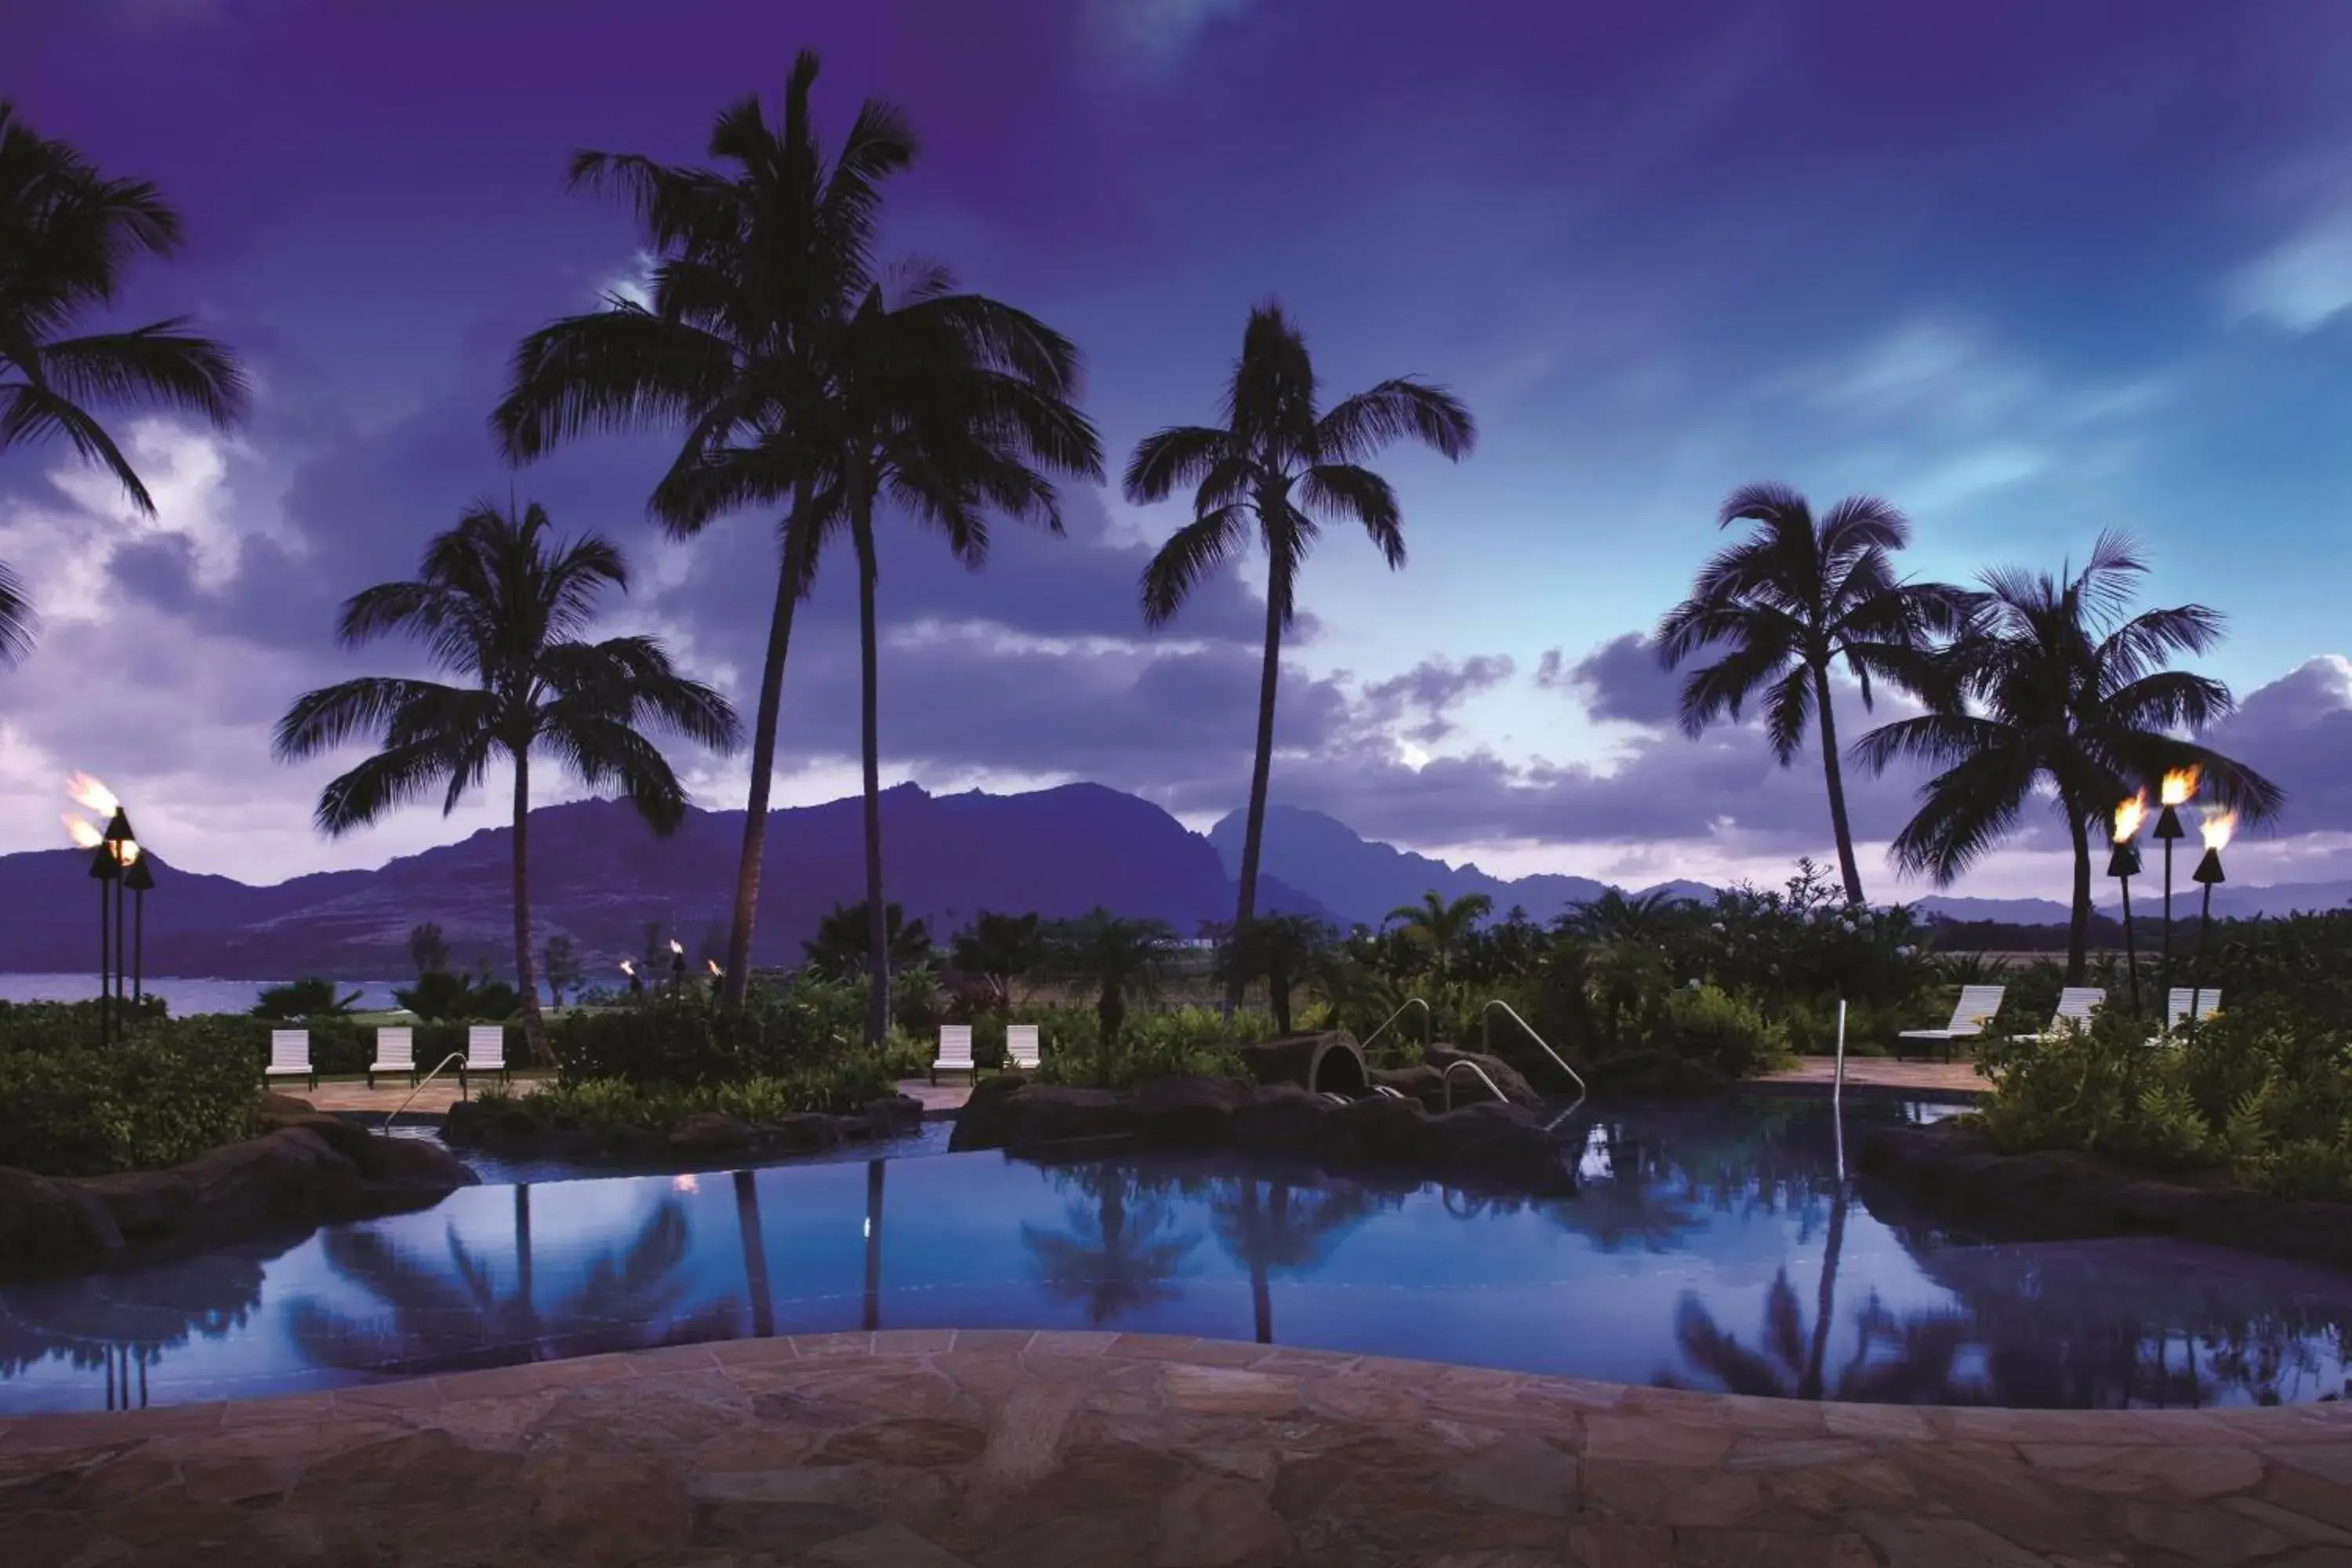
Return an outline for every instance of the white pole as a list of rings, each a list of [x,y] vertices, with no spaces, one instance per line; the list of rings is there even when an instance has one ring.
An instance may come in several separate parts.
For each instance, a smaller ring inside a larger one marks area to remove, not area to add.
[[[1842,995],[1839,1000],[1832,1093],[1833,1127],[1836,1149],[1837,1179],[1842,1185],[1844,1179],[1844,1167],[1843,1143],[1842,1091],[1845,1049],[1847,1003]]]

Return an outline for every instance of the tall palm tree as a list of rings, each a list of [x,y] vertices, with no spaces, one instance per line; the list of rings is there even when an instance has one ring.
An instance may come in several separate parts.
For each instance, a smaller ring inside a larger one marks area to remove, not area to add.
[[[1864,892],[1853,849],[1832,698],[1831,671],[1840,661],[1857,683],[1865,711],[1872,706],[1874,679],[1911,686],[1922,679],[1919,654],[1932,637],[1956,627],[1962,596],[1950,588],[1898,580],[1892,557],[1910,542],[1910,524],[1893,504],[1870,495],[1843,499],[1816,522],[1805,497],[1785,485],[1764,482],[1735,491],[1719,510],[1718,526],[1750,521],[1759,526],[1746,539],[1717,552],[1698,572],[1690,595],[1663,618],[1654,638],[1661,662],[1672,670],[1706,649],[1720,656],[1686,677],[1680,698],[1681,727],[1694,738],[1720,718],[1738,720],[1747,702],[1761,693],[1769,744],[1781,766],[1791,764],[1810,722],[1818,731],[1832,827],[1846,899],[1860,904]]]
[[[1388,913],[1383,921],[1399,921],[1401,932],[1429,950],[1439,975],[1447,973],[1453,956],[1467,940],[1478,921],[1492,914],[1493,900],[1486,894],[1468,894],[1447,902],[1436,890],[1425,891],[1421,903],[1400,906]]]
[[[230,426],[243,413],[247,384],[234,355],[220,343],[184,331],[186,318],[172,318],[121,331],[65,335],[79,316],[114,300],[125,266],[139,255],[170,256],[181,243],[180,219],[148,182],[107,177],[65,142],[41,137],[21,122],[10,102],[0,99],[0,450],[62,435],[81,458],[110,471],[140,513],[153,515],[153,499],[112,437],[86,405],[107,404],[173,409],[197,414],[217,427]],[[0,566],[0,666],[12,665],[29,652],[37,625],[20,582]]]
[[[1287,913],[1257,918],[1228,938],[1216,955],[1217,972],[1229,981],[1237,967],[1244,984],[1261,977],[1267,982],[1269,1005],[1279,1035],[1291,1034],[1295,987],[1320,968],[1320,962],[1334,935],[1328,924],[1306,914]]]
[[[905,268],[890,289],[872,285],[826,346],[826,396],[811,425],[793,437],[813,447],[831,482],[815,499],[812,552],[836,531],[848,534],[857,573],[864,832],[870,975],[868,1037],[877,1049],[889,1026],[890,943],[885,921],[879,774],[876,505],[886,497],[901,513],[938,531],[960,562],[976,571],[987,559],[991,511],[1038,523],[1055,535],[1062,533],[1059,497],[1047,473],[1101,479],[1100,440],[1074,404],[1078,358],[1074,345],[1031,316],[982,296],[958,291],[951,273],[927,264]]]
[[[1303,333],[1276,302],[1254,308],[1222,406],[1223,426],[1168,426],[1139,442],[1124,473],[1123,492],[1136,505],[1161,501],[1181,486],[1193,488],[1193,521],[1176,531],[1144,570],[1140,595],[1146,623],[1156,628],[1171,621],[1196,585],[1245,546],[1253,531],[1269,561],[1265,628],[1253,768],[1234,929],[1245,929],[1254,918],[1271,760],[1282,637],[1294,619],[1296,579],[1325,521],[1353,521],[1362,526],[1392,570],[1406,563],[1402,512],[1392,487],[1363,463],[1396,439],[1410,437],[1456,461],[1475,446],[1475,426],[1467,409],[1445,389],[1412,377],[1391,378],[1318,412],[1317,378]],[[1241,976],[1227,977],[1226,1011],[1240,1005]]]
[[[725,966],[727,1001],[740,1006],[748,984],[783,679],[795,609],[814,580],[813,504],[824,474],[810,432],[819,405],[833,396],[825,363],[842,324],[874,287],[873,239],[884,181],[912,163],[917,141],[897,109],[868,99],[829,162],[812,122],[809,97],[821,65],[814,51],[801,51],[787,79],[781,121],[769,123],[756,97],[737,100],[716,118],[707,153],[729,173],[663,164],[640,156],[583,152],[573,156],[571,188],[617,191],[630,201],[656,259],[648,304],[615,294],[602,310],[557,321],[527,338],[515,353],[511,388],[492,416],[502,451],[523,463],[588,430],[681,429],[680,450],[650,497],[649,510],[673,538],[689,538],[730,510],[782,507],[778,578],[752,735],[750,788]]]
[[[1161,976],[1175,950],[1174,933],[1160,921],[1122,919],[1099,907],[1082,919],[1057,923],[1048,933],[1044,973],[1056,980],[1083,987],[1096,993],[1100,1073],[1108,1084],[1130,995],[1145,999],[1156,994]]]
[[[2198,604],[2128,613],[2147,563],[2130,537],[2111,531],[2101,534],[2080,572],[2053,575],[2005,567],[1984,574],[1963,634],[1942,659],[1945,698],[1931,713],[1882,726],[1863,738],[1853,754],[1874,773],[1908,757],[1943,770],[1921,789],[1919,810],[1892,845],[1897,865],[1947,886],[2014,829],[2030,801],[2048,798],[2067,825],[2074,859],[2067,978],[2084,978],[2091,908],[2093,833],[2123,797],[2170,770],[2196,767],[2214,797],[2252,823],[2269,819],[2280,809],[2281,791],[2254,771],[2176,732],[2201,731],[2234,710],[2229,688],[2209,677],[2163,668],[2176,655],[2206,653],[2222,637],[2222,616]]]
[[[398,677],[360,678],[303,694],[278,724],[273,751],[280,762],[299,763],[373,735],[380,750],[325,786],[316,812],[317,826],[332,837],[372,824],[400,805],[440,790],[446,816],[482,778],[498,754],[512,761],[512,898],[517,973],[527,1039],[536,1061],[551,1062],[533,967],[527,875],[530,756],[549,751],[587,788],[618,785],[656,832],[667,834],[682,821],[687,795],[667,762],[640,731],[652,724],[710,747],[731,749],[739,742],[736,715],[718,691],[677,675],[659,641],[637,636],[582,642],[598,595],[607,586],[626,590],[627,572],[617,549],[597,535],[551,543],[548,515],[534,503],[516,517],[482,503],[427,544],[417,580],[376,584],[344,604],[338,635],[348,648],[401,631],[423,640],[437,665],[468,682],[457,686]]]

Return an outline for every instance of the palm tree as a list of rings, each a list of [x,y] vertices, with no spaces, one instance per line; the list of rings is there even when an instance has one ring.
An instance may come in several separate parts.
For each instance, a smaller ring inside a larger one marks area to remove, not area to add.
[[[1244,985],[1251,979],[1263,978],[1267,982],[1269,1003],[1279,1035],[1292,1033],[1294,989],[1316,970],[1334,934],[1328,924],[1306,914],[1287,913],[1255,919],[1229,938],[1218,954],[1218,970],[1230,982],[1236,968]]]
[[[2051,800],[2068,826],[2074,861],[2067,978],[2078,984],[2084,973],[2091,908],[2092,835],[2123,797],[2170,770],[2195,767],[2217,800],[2252,823],[2275,816],[2283,797],[2275,785],[2251,769],[2174,732],[2200,731],[2234,710],[2229,688],[2208,677],[2163,668],[2175,655],[2203,653],[2220,643],[2221,615],[2198,604],[2130,614],[2134,585],[2148,568],[2135,542],[2113,531],[2101,534],[2080,573],[2053,576],[2010,567],[1985,573],[1962,637],[1941,660],[1946,697],[1931,713],[1885,725],[1863,737],[1853,754],[1875,773],[1906,756],[1943,770],[1920,791],[1920,808],[1891,847],[1898,866],[1947,886],[2009,834],[2037,795]]]
[[[1296,578],[1326,521],[1352,521],[1361,525],[1393,570],[1407,559],[1401,510],[1391,486],[1362,464],[1391,441],[1410,436],[1456,461],[1475,446],[1475,426],[1466,408],[1445,389],[1412,377],[1389,379],[1318,414],[1317,380],[1304,336],[1276,302],[1254,308],[1223,401],[1222,426],[1171,426],[1139,442],[1124,474],[1123,493],[1135,505],[1161,501],[1183,485],[1193,488],[1194,518],[1169,539],[1142,573],[1141,599],[1146,622],[1156,629],[1172,619],[1196,585],[1245,546],[1254,525],[1269,570],[1256,734],[1234,929],[1244,929],[1254,918],[1271,760],[1282,636],[1294,618]],[[1242,979],[1227,977],[1226,1010],[1239,1006]]]
[[[868,921],[867,906],[863,901],[846,907],[837,904],[820,920],[815,937],[802,943],[807,967],[828,979],[851,983],[869,968],[870,959],[866,948]],[[927,962],[933,947],[927,925],[921,918],[907,922],[901,906],[894,902],[885,908],[885,930],[894,966],[904,967]]]
[[[1030,315],[982,296],[961,292],[945,268],[926,266],[906,268],[893,289],[870,286],[827,347],[825,399],[811,427],[794,437],[812,444],[830,482],[815,499],[811,558],[824,537],[845,531],[853,549],[858,585],[864,831],[870,973],[868,1041],[878,1048],[888,1029],[890,953],[884,917],[879,769],[876,504],[886,496],[902,513],[939,531],[958,561],[977,571],[987,560],[991,511],[1039,523],[1057,537],[1062,531],[1059,499],[1047,471],[1099,480],[1102,472],[1099,439],[1072,402],[1078,367],[1076,347]]]
[[[1686,677],[1680,699],[1681,727],[1694,738],[1721,717],[1738,721],[1745,704],[1761,691],[1769,743],[1780,764],[1789,766],[1816,717],[1832,826],[1846,898],[1851,904],[1864,901],[1841,771],[1831,683],[1832,667],[1841,661],[1857,682],[1865,711],[1872,706],[1874,679],[1912,687],[1923,678],[1918,655],[1931,637],[1957,626],[1961,595],[1946,586],[1904,582],[1894,574],[1893,555],[1909,542],[1910,524],[1893,504],[1873,496],[1850,497],[1816,521],[1804,497],[1787,486],[1769,482],[1739,489],[1721,507],[1719,527],[1748,520],[1760,525],[1748,539],[1720,551],[1699,570],[1691,595],[1664,617],[1654,638],[1662,664],[1673,670],[1706,649],[1721,656]]]
[[[1486,894],[1468,894],[1447,902],[1436,890],[1426,891],[1420,905],[1402,905],[1390,911],[1382,922],[1402,921],[1401,933],[1429,949],[1439,975],[1447,973],[1453,957],[1467,939],[1478,921],[1493,912],[1493,899]]]
[[[278,724],[273,751],[280,762],[299,763],[373,734],[381,749],[323,789],[315,817],[322,832],[340,837],[437,789],[447,815],[501,752],[512,762],[512,898],[517,973],[527,1039],[536,1061],[551,1062],[533,968],[526,868],[530,755],[548,750],[587,788],[618,784],[656,833],[670,833],[682,821],[687,797],[669,763],[639,730],[649,722],[710,747],[733,749],[740,731],[732,709],[716,690],[677,675],[659,641],[638,636],[580,642],[602,589],[627,587],[621,554],[600,536],[551,544],[548,515],[534,503],[517,517],[481,503],[427,544],[417,580],[380,584],[356,595],[342,606],[339,640],[352,648],[398,630],[424,640],[438,666],[467,680],[461,686],[396,677],[361,678],[303,694]]]
[[[1049,932],[1043,973],[1064,983],[1085,987],[1097,994],[1100,1073],[1105,1083],[1108,1084],[1130,994],[1144,999],[1156,994],[1161,974],[1174,950],[1173,931],[1158,920],[1126,920],[1099,908],[1081,919],[1059,923]]]
[[[637,155],[575,153],[568,178],[571,189],[616,189],[630,200],[656,260],[648,304],[614,295],[604,310],[559,320],[528,337],[515,353],[511,388],[492,416],[502,451],[523,463],[588,430],[683,429],[680,451],[649,498],[649,510],[672,537],[690,538],[727,510],[783,504],[778,579],[752,738],[749,801],[725,963],[725,998],[734,1006],[744,1000],[768,821],[781,693],[795,610],[814,578],[813,504],[823,471],[803,434],[830,392],[824,361],[840,324],[873,286],[871,248],[883,182],[911,163],[914,134],[895,107],[868,99],[829,163],[811,121],[810,93],[821,66],[814,52],[800,52],[786,84],[782,121],[771,126],[755,96],[734,102],[715,120],[707,153],[732,173],[665,165]]]
[[[981,910],[969,929],[955,937],[950,948],[952,964],[960,975],[977,978],[985,984],[990,1005],[1002,1009],[1012,1005],[1012,982],[1034,971],[1044,961],[1045,944],[1038,914],[1033,911],[1017,916]]]
[[[121,331],[63,336],[79,315],[114,300],[125,265],[138,255],[170,256],[181,243],[181,221],[149,182],[106,177],[66,143],[39,136],[18,120],[10,102],[0,99],[0,449],[62,435],[81,458],[110,470],[139,512],[153,515],[153,500],[117,444],[85,405],[100,403],[186,410],[224,429],[242,416],[247,389],[242,371],[226,347],[184,331],[185,318],[172,318]],[[0,565],[0,666],[11,666],[30,652],[37,622],[20,582]]]
[[[1612,886],[1596,898],[1573,904],[1559,922],[1560,928],[1588,940],[1606,944],[1661,944],[1696,912],[1697,907],[1662,889],[1633,896]]]

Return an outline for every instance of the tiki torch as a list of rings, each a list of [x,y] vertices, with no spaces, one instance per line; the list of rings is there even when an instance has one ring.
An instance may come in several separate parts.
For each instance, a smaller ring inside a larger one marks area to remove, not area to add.
[[[2235,822],[2235,811],[2210,809],[2205,811],[2200,830],[2205,851],[2191,878],[2203,888],[2194,983],[2200,989],[2192,990],[2189,1021],[2195,1023],[2202,1010],[2202,984],[2207,975],[2207,944],[2210,933],[2211,889],[2226,879],[2220,853],[2232,837]]]
[[[641,997],[644,991],[643,981],[632,959],[623,958],[618,965],[628,980],[629,992],[633,997]]]
[[[2165,773],[2160,783],[2160,811],[2154,836],[2164,844],[2164,921],[2159,987],[2168,994],[2171,975],[2173,862],[2173,844],[2186,835],[2177,811],[2195,795],[2200,771],[2193,767]]]
[[[688,969],[682,943],[673,937],[669,942],[672,957],[672,970],[673,986],[675,990],[683,991]]]
[[[2106,873],[2119,881],[2123,920],[2133,1012],[2137,1016],[2142,1010],[2129,886],[2130,878],[2141,872],[2141,857],[2135,839],[2145,817],[2147,797],[2144,790],[2116,806],[2113,821],[2113,847]]]

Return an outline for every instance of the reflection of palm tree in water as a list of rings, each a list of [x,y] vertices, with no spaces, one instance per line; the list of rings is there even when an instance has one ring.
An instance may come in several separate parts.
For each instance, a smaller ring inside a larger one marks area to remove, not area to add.
[[[691,1233],[682,1205],[673,1199],[662,1203],[616,1259],[610,1252],[593,1260],[580,1284],[542,1311],[532,1297],[527,1192],[517,1187],[516,1288],[503,1295],[490,1268],[449,1229],[447,1268],[423,1263],[373,1229],[327,1231],[320,1237],[321,1251],[337,1274],[374,1294],[391,1308],[388,1321],[363,1323],[305,1297],[289,1310],[292,1340],[315,1364],[413,1375],[533,1361],[548,1351],[574,1355],[718,1337],[732,1331],[737,1308],[730,1300],[679,1322],[667,1321],[688,1287],[677,1275]]]
[[[1622,1122],[1599,1123],[1589,1131],[1574,1197],[1540,1205],[1549,1218],[1570,1232],[1586,1237],[1601,1251],[1612,1254],[1636,1243],[1647,1253],[1664,1254],[1706,1223],[1696,1194],[1657,1143],[1639,1138]],[[1591,1168],[1596,1153],[1606,1170]]]
[[[1083,1203],[1069,1205],[1067,1233],[1049,1232],[1024,1224],[1023,1239],[1031,1250],[1044,1288],[1049,1295],[1085,1306],[1090,1322],[1100,1324],[1144,1306],[1178,1298],[1169,1283],[1200,1239],[1197,1235],[1156,1237],[1171,1218],[1169,1211],[1129,1171],[1106,1166],[1070,1172],[1067,1183],[1095,1199],[1091,1213]]]
[[[1212,1204],[1213,1223],[1222,1247],[1250,1271],[1256,1342],[1272,1344],[1270,1279],[1272,1272],[1307,1273],[1320,1268],[1339,1237],[1380,1205],[1374,1194],[1349,1183],[1299,1189],[1279,1179],[1262,1184],[1255,1176],[1221,1184]]]
[[[0,1380],[11,1378],[54,1356],[79,1369],[104,1374],[109,1409],[146,1404],[147,1370],[192,1338],[224,1339],[245,1328],[260,1298],[264,1275],[262,1257],[254,1250],[229,1250],[124,1273],[101,1273],[19,1284],[0,1291]]]

